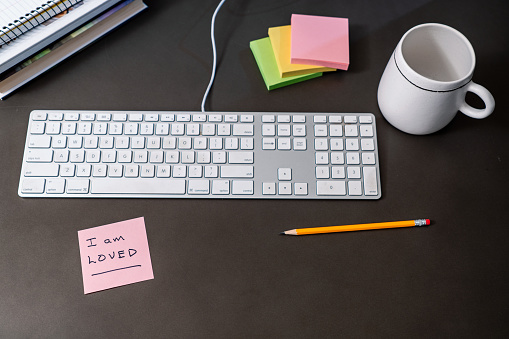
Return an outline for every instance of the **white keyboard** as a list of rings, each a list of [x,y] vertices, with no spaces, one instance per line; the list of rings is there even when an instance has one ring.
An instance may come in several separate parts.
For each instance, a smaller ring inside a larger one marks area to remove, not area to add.
[[[75,111],[38,110],[31,111],[18,191],[20,197],[133,198],[244,198],[285,199],[380,199],[381,193],[379,165],[375,119],[371,113],[239,113],[124,111]]]

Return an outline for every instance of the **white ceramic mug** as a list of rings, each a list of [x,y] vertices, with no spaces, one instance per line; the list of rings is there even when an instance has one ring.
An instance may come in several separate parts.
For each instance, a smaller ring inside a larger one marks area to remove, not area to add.
[[[470,117],[481,119],[486,117],[493,112],[495,104],[494,98],[487,89],[471,81],[475,65],[475,56],[473,48],[464,35],[449,26],[433,23],[429,23],[416,26],[406,32],[399,42],[388,63],[380,81],[378,92],[378,103],[381,111],[386,120],[398,129],[411,134],[421,135],[435,132],[446,126],[454,117],[458,110]],[[472,107],[465,102],[465,96],[468,91],[475,93],[483,100],[485,105],[485,109],[477,109]]]

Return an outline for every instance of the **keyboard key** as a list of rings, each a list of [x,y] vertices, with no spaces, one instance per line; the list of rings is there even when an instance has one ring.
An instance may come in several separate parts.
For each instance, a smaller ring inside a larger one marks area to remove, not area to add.
[[[184,165],[176,165],[174,166],[173,167],[173,172],[172,176],[175,178],[185,178],[187,174],[187,167]]]
[[[56,113],[49,113],[48,116],[48,120],[53,121],[62,121],[63,119],[63,113],[59,112],[54,112]]]
[[[65,183],[65,179],[60,179],[54,178],[56,179],[48,179],[46,183],[46,193],[53,194],[60,194],[64,193]]]
[[[111,177],[116,177],[114,178],[122,177],[123,173],[123,166],[119,164],[112,164],[114,165],[110,165],[108,171],[108,176]]]
[[[28,147],[33,148],[49,148],[51,143],[52,137],[47,135],[31,135],[29,139],[28,146]]]
[[[117,114],[113,114],[113,119],[111,120],[121,122],[127,121],[127,114],[123,113],[115,113]]]
[[[194,166],[189,166],[189,171],[188,176],[191,178],[200,178],[202,177],[202,173],[203,167],[200,165],[192,165]]]
[[[230,184],[229,180],[212,180],[212,194],[215,195],[228,195],[230,192]]]
[[[326,123],[327,121],[327,117],[324,115],[315,115],[313,118],[314,123]]]
[[[331,152],[330,156],[331,158],[331,164],[336,165],[340,165],[344,164],[344,153],[342,152]]]
[[[209,194],[209,189],[210,183],[209,185],[209,180],[189,180],[188,187],[188,193],[191,194],[199,194],[203,195],[205,194]]]
[[[298,137],[302,137],[306,136],[306,126],[304,125],[298,125],[298,124],[292,126],[292,130],[293,136]]]
[[[161,116],[160,121],[165,122],[173,122],[175,119],[175,115],[173,114],[168,114],[165,113],[161,114]]]
[[[273,182],[264,182],[262,185],[262,194],[265,195],[275,195],[276,193],[276,184]]]
[[[329,164],[329,153],[327,152],[316,152],[315,155],[315,164],[320,165],[325,165]]]
[[[332,172],[331,177],[333,179],[345,179],[345,167],[343,166],[332,166],[331,171]]]
[[[290,136],[291,134],[291,129],[290,125],[286,124],[279,124],[277,127],[277,135],[280,136]]]
[[[324,138],[316,138],[315,141],[315,150],[319,151],[322,150],[328,150],[328,139]]]
[[[228,114],[224,116],[224,121],[227,122],[237,122],[238,120],[238,116],[236,115]]]
[[[293,146],[294,150],[300,150],[300,151],[308,149],[307,148],[307,143],[306,138],[293,138]]]
[[[306,116],[304,115],[294,115],[292,118],[293,122],[296,123],[305,123],[306,121]]]
[[[327,129],[327,125],[315,125],[314,128],[314,136],[317,137],[326,137],[328,134]]]
[[[287,181],[292,180],[292,169],[290,168],[279,168],[278,171],[278,180]]]
[[[253,181],[243,181],[236,180],[232,181],[232,194],[237,195],[253,195],[254,193],[253,187],[254,187]]]
[[[308,184],[306,183],[295,183],[295,195],[308,195]]]
[[[241,142],[240,149],[243,150],[253,150],[254,148],[254,139],[252,138],[241,138]]]
[[[228,163],[233,164],[250,164],[254,163],[254,153],[252,152],[229,152],[228,159]]]
[[[157,169],[156,176],[160,178],[169,178],[171,173],[171,169],[170,166],[164,165],[160,166],[157,166]]]
[[[356,116],[348,115],[344,117],[344,122],[347,124],[353,124],[357,123],[357,118]]]
[[[373,137],[373,127],[370,125],[363,125],[361,126],[360,127],[360,136],[363,137]]]
[[[240,120],[241,122],[246,123],[250,123],[254,122],[254,115],[250,114],[251,115],[241,115]]]
[[[186,183],[185,179],[165,179],[153,178],[149,180],[147,179],[135,178],[127,180],[103,178],[98,178],[93,180],[92,181],[90,190],[92,194],[169,194],[185,194]]]
[[[67,186],[66,191],[67,193],[76,194],[85,194],[89,192],[89,184],[90,180],[88,179],[68,179],[67,182]]]
[[[279,114],[277,117],[277,122],[280,123],[289,123],[291,122],[291,118],[290,115],[283,114]]]
[[[209,115],[208,121],[211,122],[221,122],[222,120],[222,115],[218,114],[213,114]]]
[[[148,122],[155,122],[159,121],[159,116],[158,114],[150,113],[152,114],[147,114],[146,113],[145,118],[144,120]]]
[[[177,114],[176,119],[177,122],[187,122],[191,121],[191,118],[189,114]]]
[[[249,124],[235,124],[233,127],[233,135],[236,136],[250,136],[254,135],[254,130],[253,125]]]
[[[28,152],[26,156],[26,161],[29,162],[51,162],[53,159],[53,150],[49,149],[34,149],[32,150],[28,150]]]
[[[212,166],[205,166],[204,169],[204,177],[209,178],[217,178],[218,176],[218,166],[214,165],[210,165]]]
[[[361,172],[360,167],[354,166],[350,166],[348,167],[347,168],[347,177],[350,179],[360,179],[361,177]]]
[[[222,151],[212,152],[212,162],[216,164],[222,164],[226,163],[226,152]]]
[[[359,153],[357,152],[348,152],[346,155],[347,160],[347,164],[352,165],[356,165],[360,164],[360,160]]]
[[[275,136],[275,125],[271,124],[264,124],[262,127],[262,135],[265,136]]]
[[[45,179],[41,178],[24,178],[23,180],[22,178],[21,192],[26,193],[43,193],[44,191],[45,183]]]
[[[134,113],[130,113],[128,117],[129,121],[135,122],[139,122],[143,121],[143,116],[142,114]]]
[[[262,149],[265,150],[275,150],[276,144],[276,139],[274,138],[263,138],[262,141]]]
[[[374,143],[373,139],[361,139],[361,149],[364,151],[374,151],[375,149]]]
[[[340,116],[336,116],[334,115],[329,117],[329,122],[332,124],[340,124],[342,121],[342,117]]]
[[[362,153],[362,164],[367,165],[374,165],[375,163],[375,154],[371,152],[365,152],[367,153]]]
[[[30,133],[33,134],[43,134],[45,130],[45,122],[34,122],[31,126]]]
[[[378,195],[377,174],[376,167],[369,166],[365,166],[364,168],[363,166],[363,171],[364,177],[363,175],[364,189],[364,194],[371,196]]]
[[[328,179],[329,177],[329,167],[325,166],[317,166],[315,171],[316,179]]]
[[[349,181],[348,184],[348,194],[352,196],[360,196],[362,193],[362,188],[361,181]]]
[[[254,167],[252,166],[240,166],[235,165],[229,166],[223,165],[220,169],[220,177],[225,178],[253,178],[254,176],[254,171],[253,173]]]
[[[229,136],[231,133],[231,124],[227,124],[223,123],[217,125],[217,135],[220,136]]]
[[[275,121],[275,115],[262,115],[262,122],[265,123],[274,123]]]
[[[364,124],[371,124],[373,121],[372,116],[364,115],[359,117],[359,123]]]
[[[317,195],[323,195],[327,196],[334,195],[346,195],[346,186],[345,181],[317,181]]]
[[[358,129],[357,125],[345,125],[345,130],[344,130],[346,138],[347,137],[357,137],[358,135]]]
[[[278,187],[278,194],[281,195],[291,195],[292,193],[292,184],[288,182],[279,182]]]
[[[194,114],[192,117],[192,121],[195,122],[205,122],[207,121],[207,117],[206,114]]]
[[[333,137],[339,137],[343,136],[343,132],[342,125],[330,125],[330,136]]]
[[[34,112],[31,117],[33,121],[43,121],[47,119],[47,113],[43,112]]]
[[[277,141],[277,149],[280,150],[290,150],[291,148],[291,139],[289,138],[278,138]]]
[[[105,113],[101,113],[103,114],[98,114],[97,117],[97,121],[110,121],[111,119],[111,114]]]
[[[54,163],[37,163],[39,164],[31,163],[27,163],[24,168],[23,176],[28,177],[54,177],[58,176],[59,170],[59,165]]]
[[[95,119],[95,114],[93,113],[85,113],[81,114],[81,120],[84,121],[94,121]]]
[[[359,140],[357,139],[346,139],[346,150],[352,151],[356,151],[359,150]]]

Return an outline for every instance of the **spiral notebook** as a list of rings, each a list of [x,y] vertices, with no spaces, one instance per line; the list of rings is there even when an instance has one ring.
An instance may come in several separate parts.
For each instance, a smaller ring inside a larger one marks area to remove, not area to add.
[[[8,0],[0,0],[0,46],[17,38],[26,32],[65,11],[71,7],[83,1],[81,0],[55,0],[51,1],[39,0],[26,0],[22,1]]]
[[[37,27],[16,40],[9,43],[0,48],[0,100],[15,90],[56,65],[70,56],[76,53],[142,11],[147,7],[142,0],[123,0],[119,2],[111,0],[82,0],[84,4],[71,12],[74,14],[67,14],[56,22],[63,22],[67,18],[72,19],[63,31],[68,31],[72,27],[77,28],[57,40],[53,40],[57,34],[51,34],[54,29],[48,31],[48,27]],[[76,27],[76,22],[81,22],[84,15],[93,12],[104,3],[111,5],[97,16],[81,25]],[[52,43],[41,45],[45,48],[32,55],[26,51],[32,49],[35,43],[40,41],[44,38]],[[14,66],[4,71],[5,65],[19,58],[24,54],[30,56],[23,59]],[[24,52],[19,54],[14,54],[16,50]],[[60,28],[61,24],[54,26]]]
[[[77,3],[43,23],[39,18],[40,23],[21,34],[16,38],[0,46],[0,74],[27,58],[42,50],[49,44],[62,38],[103,12],[120,2],[122,0],[64,0],[67,5],[73,1]],[[37,3],[49,0],[24,0],[20,1],[6,0],[0,0],[0,3],[6,8],[7,4],[20,4],[32,2]],[[6,13],[0,8],[1,17],[7,17]],[[54,4],[61,0],[53,0]],[[3,22],[1,18],[0,22]]]

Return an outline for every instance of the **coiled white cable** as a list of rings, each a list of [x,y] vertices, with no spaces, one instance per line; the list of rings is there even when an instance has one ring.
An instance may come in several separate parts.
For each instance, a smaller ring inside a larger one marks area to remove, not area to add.
[[[202,100],[201,109],[202,112],[205,112],[205,104],[206,100],[211,88],[214,81],[216,71],[217,59],[217,55],[215,41],[214,33],[215,19],[221,7],[225,1],[226,0],[222,0],[218,5],[212,17],[211,24],[211,39],[213,55],[213,62],[211,78]]]

